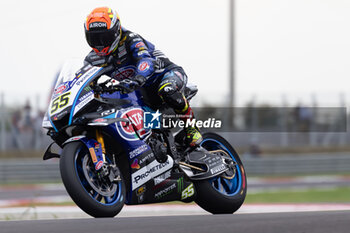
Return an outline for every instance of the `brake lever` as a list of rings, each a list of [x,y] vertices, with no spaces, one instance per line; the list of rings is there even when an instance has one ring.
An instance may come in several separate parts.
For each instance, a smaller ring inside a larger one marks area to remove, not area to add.
[[[133,89],[129,88],[119,84],[117,84],[112,87],[115,87],[117,91],[119,91],[123,93],[129,93],[133,91]]]
[[[104,88],[98,85],[94,85],[96,86],[91,86],[91,87],[94,92],[94,93],[99,94],[103,92],[104,90],[103,91]]]

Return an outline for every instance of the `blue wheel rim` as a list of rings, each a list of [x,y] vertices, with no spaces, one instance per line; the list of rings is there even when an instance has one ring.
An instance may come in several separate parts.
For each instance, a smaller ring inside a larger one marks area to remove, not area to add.
[[[201,146],[208,150],[212,150],[221,149],[227,152],[236,164],[236,174],[234,178],[229,180],[221,177],[215,177],[209,180],[209,181],[214,189],[220,193],[227,196],[233,196],[237,194],[241,189],[242,185],[242,176],[240,168],[235,157],[230,150],[227,149],[222,143],[217,140],[210,138],[206,138],[201,142]]]
[[[112,196],[103,196],[91,188],[90,184],[87,181],[84,174],[82,166],[82,162],[84,158],[86,153],[80,148],[77,152],[74,162],[75,164],[75,170],[78,178],[81,184],[85,191],[92,199],[100,204],[107,206],[109,206],[114,205],[120,201],[122,201],[122,191],[121,193],[122,187],[122,181],[119,181],[117,185],[117,189]],[[106,159],[109,164],[111,162],[107,156],[106,155]],[[90,172],[89,175],[93,176],[96,175]],[[82,151],[83,155],[84,156],[79,156]]]

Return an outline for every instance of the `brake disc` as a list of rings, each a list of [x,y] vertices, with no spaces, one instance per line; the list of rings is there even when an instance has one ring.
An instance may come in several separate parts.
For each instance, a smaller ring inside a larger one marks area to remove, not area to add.
[[[98,193],[103,196],[107,196],[109,197],[114,195],[117,189],[117,184],[112,183],[104,179],[99,178],[94,168],[92,168],[94,167],[89,165],[90,160],[88,155],[85,155],[82,166],[83,168],[84,175],[91,188]],[[93,178],[90,174],[92,174],[91,173],[95,175]]]

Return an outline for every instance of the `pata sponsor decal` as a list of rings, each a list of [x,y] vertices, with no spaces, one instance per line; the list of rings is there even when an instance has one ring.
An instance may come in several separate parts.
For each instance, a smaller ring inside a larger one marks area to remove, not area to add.
[[[55,90],[54,95],[62,94],[66,89],[68,87],[64,84],[62,84],[58,86]]]
[[[148,165],[144,167],[132,174],[132,190],[134,190],[139,187],[146,183],[148,181],[155,177],[172,168],[173,166],[173,159],[169,156],[168,155],[168,160],[164,163],[161,164],[156,161],[154,161]]]
[[[143,72],[149,69],[150,66],[147,61],[143,61],[145,62],[140,63],[138,67],[138,70],[142,72]]]
[[[133,109],[129,111],[128,111],[123,114],[121,118],[128,119],[130,120],[133,125],[129,124],[130,123],[123,122],[121,123],[123,127],[124,132],[134,135],[134,129],[135,127],[138,131],[143,129],[143,111],[139,109]]]
[[[146,131],[143,127],[143,110],[139,108],[134,108],[122,111],[118,111],[116,117],[127,119],[130,122],[122,122],[120,121],[116,123],[117,129],[121,137],[126,140],[131,141],[135,141],[139,140],[139,136],[141,136],[145,135]],[[138,134],[136,134],[134,130],[136,130]]]

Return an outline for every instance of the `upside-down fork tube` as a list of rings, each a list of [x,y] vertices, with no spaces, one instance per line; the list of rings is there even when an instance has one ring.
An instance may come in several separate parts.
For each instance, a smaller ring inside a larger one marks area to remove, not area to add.
[[[67,140],[62,144],[65,145],[68,143],[77,142],[75,141],[80,141],[86,146],[88,150],[92,161],[94,165],[96,171],[97,171],[101,168],[104,163],[105,158],[102,150],[102,146],[100,142],[92,138],[87,138],[86,136],[82,135],[78,136],[75,136]],[[100,135],[104,144],[103,140],[102,135],[100,133]]]
[[[105,151],[105,145],[102,133],[97,129],[96,130],[96,138],[97,140],[100,144],[102,149],[103,161],[105,162],[106,159],[105,158],[106,149]]]

